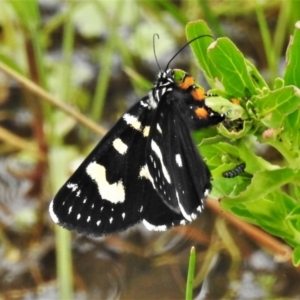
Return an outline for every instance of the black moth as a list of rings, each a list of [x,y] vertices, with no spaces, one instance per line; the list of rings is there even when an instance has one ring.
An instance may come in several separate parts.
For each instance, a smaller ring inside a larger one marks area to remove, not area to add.
[[[224,120],[225,116],[214,111],[205,105],[205,95],[202,89],[195,83],[194,78],[183,71],[168,68],[170,61],[166,69],[159,72],[157,80],[150,92],[129,109],[103,138],[70,178],[62,187],[51,202],[49,210],[54,222],[68,229],[94,236],[100,236],[124,230],[129,227],[141,222],[150,230],[163,231],[172,226],[184,225],[195,219],[202,211],[204,207],[204,202],[211,189],[210,172],[200,155],[191,138],[190,130],[195,130],[218,124]]]

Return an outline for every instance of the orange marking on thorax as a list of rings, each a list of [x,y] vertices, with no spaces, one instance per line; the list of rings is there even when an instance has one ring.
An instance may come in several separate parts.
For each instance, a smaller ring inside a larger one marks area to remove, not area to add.
[[[188,89],[189,87],[194,85],[195,83],[194,78],[192,76],[188,75],[184,78],[184,79],[179,85],[180,88],[184,90]]]
[[[200,101],[205,99],[205,95],[204,91],[200,88],[195,86],[195,81],[193,77],[187,74],[183,81],[179,84],[179,87],[184,90],[186,90],[191,87],[194,87],[191,92],[191,94],[195,100],[200,100]]]
[[[199,88],[195,88],[191,93],[194,99],[197,100],[201,101],[205,99],[205,94],[203,90]]]
[[[206,119],[208,116],[208,111],[204,108],[197,108],[195,111],[196,115],[200,118]]]

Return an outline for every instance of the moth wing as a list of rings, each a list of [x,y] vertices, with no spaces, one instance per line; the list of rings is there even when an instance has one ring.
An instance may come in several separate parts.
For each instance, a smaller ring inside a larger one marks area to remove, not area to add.
[[[114,126],[103,138],[64,185],[60,189],[52,201],[49,210],[53,221],[68,229],[87,234],[98,236],[120,231],[140,222],[143,218],[145,184],[148,180],[141,172],[141,167],[145,165],[145,153],[147,138],[147,127],[152,121],[152,111],[147,108],[142,99],[125,113]],[[156,196],[155,191],[151,192]]]
[[[164,107],[162,107],[160,112],[157,112],[152,124],[146,151],[146,160],[152,183],[154,187],[160,195],[167,206],[176,213],[183,216],[185,220],[189,222],[196,218],[198,214],[202,211],[205,199],[211,188],[210,177],[210,173],[192,140],[189,128],[187,124],[186,116],[181,113],[182,109],[180,102],[175,101],[170,104],[166,102]]]

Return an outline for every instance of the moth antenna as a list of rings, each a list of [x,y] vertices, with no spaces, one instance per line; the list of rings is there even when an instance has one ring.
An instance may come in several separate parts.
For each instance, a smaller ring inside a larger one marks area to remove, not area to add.
[[[165,70],[167,70],[168,69],[170,64],[179,53],[185,48],[193,42],[198,39],[205,37],[210,37],[215,40],[215,38],[211,35],[201,35],[199,36],[194,38],[188,42],[176,52],[174,56],[170,59],[167,65]]]
[[[153,36],[153,49],[156,62],[159,69],[160,70],[162,70],[159,64],[156,53],[155,42],[155,38],[156,36],[158,40],[159,38],[159,36],[156,32]]]

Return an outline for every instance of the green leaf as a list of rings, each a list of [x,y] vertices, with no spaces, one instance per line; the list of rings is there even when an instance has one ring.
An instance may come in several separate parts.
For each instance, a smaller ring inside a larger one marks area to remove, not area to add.
[[[264,88],[269,88],[267,84],[263,78],[255,67],[250,61],[246,60],[245,59],[245,63],[247,67],[247,70],[252,79],[252,81],[255,87],[260,90]]]
[[[286,215],[291,208],[287,204],[290,200],[294,208],[296,204],[292,199],[282,192],[277,190],[263,197],[258,200],[249,202],[244,204],[246,209],[253,215],[255,216],[256,222],[258,225],[274,235],[279,236],[285,238],[291,238],[293,235],[290,226],[290,221],[286,221]]]
[[[198,61],[200,66],[203,70],[208,81],[212,87],[224,92],[235,97],[249,97],[255,93],[257,89],[268,88],[264,80],[252,63],[246,60],[242,54],[230,40],[226,38],[220,38],[216,41],[212,43],[208,40],[210,39],[200,38],[192,43],[191,42],[191,47]],[[198,21],[188,23],[186,27],[186,32],[188,40],[190,40],[203,35],[211,35],[211,32],[207,25],[202,19]]]
[[[224,124],[220,124],[218,127],[218,129],[219,133],[223,135],[225,137],[232,140],[240,139],[241,138],[250,132],[250,131],[253,127],[253,122],[252,120],[248,120],[243,122],[243,126],[239,129],[237,130],[225,127]]]
[[[297,110],[293,112],[289,115],[283,121],[283,126],[282,126],[284,130],[282,132],[279,136],[279,142],[282,141],[282,143],[277,147],[284,146],[288,149],[286,150],[291,153],[291,163],[295,168],[296,166],[296,159],[299,158],[300,132],[299,128],[300,120],[300,113],[298,109]],[[300,161],[298,165],[297,163],[297,168],[300,168]]]
[[[235,207],[230,208],[232,212],[238,215],[245,220],[259,226],[270,233],[284,239],[292,246],[297,246],[300,242],[300,237],[299,226],[295,226],[297,222],[292,218],[287,218],[286,215],[291,215],[291,211],[296,211],[299,206],[291,197],[279,190],[277,190],[266,195],[259,199],[245,203],[237,203]]]
[[[299,108],[300,104],[300,90],[294,86],[287,86],[280,89],[273,91],[268,91],[264,94],[257,95],[252,97],[251,101],[255,107],[257,114],[257,116],[263,124],[267,126],[276,128],[282,126],[282,123],[286,116],[294,111]]]
[[[245,119],[248,117],[246,112],[244,108],[241,105],[233,103],[227,99],[224,98],[220,96],[210,96],[205,99],[205,102],[207,106],[208,106],[215,111],[221,114],[227,114],[230,110],[230,113],[225,117],[228,119],[232,120],[241,119]]]
[[[217,128],[215,127],[211,127],[209,128],[205,128],[201,130],[196,131],[192,133],[193,138],[195,142],[195,144],[200,145],[210,145],[215,143],[218,142],[223,139],[222,137],[217,135]]]
[[[298,246],[294,249],[292,259],[294,266],[298,267],[300,264],[300,246]]]
[[[211,193],[209,194],[213,197],[218,198],[223,198],[224,196],[225,195],[229,197],[233,197],[237,196],[244,190],[245,190],[250,183],[250,178],[247,178],[242,176],[238,176],[233,178],[215,177],[217,172],[219,172],[221,167],[217,169],[212,171],[213,177],[214,177],[213,184],[213,189]],[[231,164],[229,165],[224,165],[229,167],[225,168],[222,168],[221,172],[227,171],[233,168],[236,165]]]
[[[234,97],[250,97],[250,95],[255,94],[256,88],[253,83],[253,80],[249,74],[247,68],[244,57],[234,44],[227,38],[220,38],[208,48],[208,55],[209,59],[213,62],[218,71],[214,79],[217,86],[218,86],[218,82],[222,83],[224,92],[225,90],[229,95],[234,95]]]
[[[300,45],[300,20],[295,25],[295,29],[293,37],[291,37],[286,56],[286,69],[284,75],[284,80],[286,85],[294,85],[300,88],[300,78],[299,74],[300,70],[300,57],[299,53]],[[296,153],[299,158],[299,151],[300,133],[298,129],[300,122],[300,111],[298,110],[292,113],[289,117],[284,120],[284,127],[286,131],[283,137],[286,143],[290,144],[291,149]]]
[[[292,169],[286,168],[281,169],[268,171],[259,171],[255,173],[250,184],[245,191],[241,192],[237,197],[233,197],[231,198],[227,197],[222,200],[221,205],[223,209],[229,209],[239,203],[247,203],[261,198],[288,183],[294,180],[299,180],[299,174],[295,173]]]
[[[240,141],[239,142],[237,150],[235,155],[237,155],[240,159],[242,161],[246,163],[246,171],[252,174],[256,173],[258,171],[271,170],[275,170],[279,168],[278,166],[275,166],[262,158],[256,155],[254,151],[253,152],[254,144],[248,139],[245,138]]]
[[[210,82],[212,78],[214,78],[216,72],[214,64],[208,59],[207,54],[207,49],[214,39],[207,37],[205,38],[200,38],[196,40],[192,43],[190,45],[198,62],[204,73],[207,80]],[[186,34],[189,41],[193,39],[202,35],[212,35],[212,33],[204,20],[198,20],[200,21],[190,22],[186,25]]]
[[[299,77],[300,69],[300,57],[299,53],[300,45],[300,21],[298,21],[295,25],[295,29],[293,37],[291,37],[286,56],[286,69],[284,75],[285,84],[288,85],[294,85],[300,88],[300,75]]]
[[[300,218],[300,205],[297,205],[297,206],[293,208],[287,216],[286,219],[287,220],[291,221],[294,223],[295,229],[296,227],[297,232],[300,232],[300,222],[299,224]],[[296,222],[294,222],[292,221],[294,221]]]

